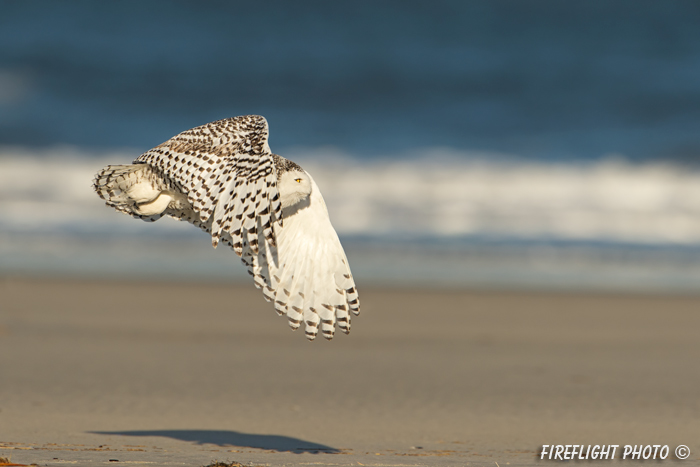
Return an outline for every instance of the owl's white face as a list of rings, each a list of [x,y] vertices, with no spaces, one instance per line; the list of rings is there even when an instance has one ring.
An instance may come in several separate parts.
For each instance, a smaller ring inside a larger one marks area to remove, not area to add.
[[[293,170],[283,173],[278,183],[278,188],[281,204],[283,209],[293,206],[303,201],[308,199],[312,191],[312,186],[310,178],[306,172]]]

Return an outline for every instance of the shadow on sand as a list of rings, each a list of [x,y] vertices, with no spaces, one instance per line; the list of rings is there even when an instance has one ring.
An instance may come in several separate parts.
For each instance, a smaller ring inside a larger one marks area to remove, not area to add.
[[[167,437],[183,441],[194,442],[198,444],[212,444],[224,447],[245,447],[269,450],[280,452],[303,453],[340,453],[341,451],[335,448],[291,437],[276,435],[263,435],[242,433],[234,431],[222,430],[143,430],[145,431],[89,432],[95,434],[133,436],[156,436]]]

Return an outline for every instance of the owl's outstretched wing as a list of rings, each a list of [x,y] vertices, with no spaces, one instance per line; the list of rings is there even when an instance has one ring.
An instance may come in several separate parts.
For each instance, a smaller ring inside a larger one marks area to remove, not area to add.
[[[275,242],[273,223],[277,221],[282,225],[282,211],[272,157],[268,144],[268,124],[263,116],[241,116],[217,121],[185,131],[138,157],[134,163],[147,164],[184,194],[197,215],[193,221],[187,214],[178,213],[174,216],[190,220],[211,233],[213,247],[217,245],[223,233],[227,233],[234,251],[240,256],[243,252],[243,243],[245,239],[254,252],[258,251],[258,229],[262,229],[263,237],[274,246]]]
[[[266,300],[273,302],[279,315],[287,315],[291,329],[296,329],[304,322],[306,338],[313,340],[320,329],[324,338],[332,339],[336,324],[346,335],[350,330],[351,313],[359,315],[360,307],[359,298],[346,256],[336,233],[331,224],[324,201],[316,184],[312,180],[312,192],[307,203],[285,210],[285,225],[277,233],[277,246],[267,245],[256,254],[244,247],[242,258],[254,279],[256,287],[262,290]]]

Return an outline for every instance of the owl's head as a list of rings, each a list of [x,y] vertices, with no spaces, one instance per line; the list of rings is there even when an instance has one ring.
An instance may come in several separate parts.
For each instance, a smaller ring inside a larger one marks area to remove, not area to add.
[[[282,208],[288,208],[308,199],[312,191],[312,183],[309,175],[304,170],[290,170],[282,174],[278,182],[278,189]]]

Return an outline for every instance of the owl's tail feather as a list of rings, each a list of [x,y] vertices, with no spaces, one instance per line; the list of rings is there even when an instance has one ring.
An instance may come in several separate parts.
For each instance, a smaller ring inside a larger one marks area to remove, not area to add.
[[[142,168],[137,165],[110,165],[101,170],[95,177],[93,186],[98,195],[110,205],[115,205],[127,203],[129,199],[127,192],[130,187],[137,183],[137,177],[135,173]]]
[[[119,165],[107,166],[97,174],[94,180],[93,187],[97,193],[107,204],[119,211],[144,220],[154,221],[160,218],[173,198],[170,194],[163,191],[163,187],[159,187],[156,179],[156,175],[147,164],[131,164],[129,165]]]

